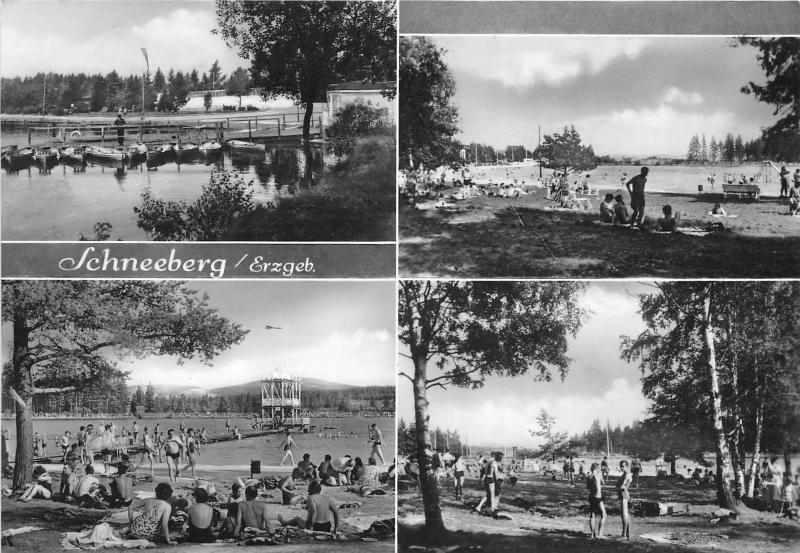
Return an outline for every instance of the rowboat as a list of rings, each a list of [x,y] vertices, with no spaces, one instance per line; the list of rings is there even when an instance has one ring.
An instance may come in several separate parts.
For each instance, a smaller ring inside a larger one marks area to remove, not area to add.
[[[147,155],[148,150],[148,146],[143,143],[139,143],[137,144],[132,144],[127,147],[127,151],[130,157],[130,158],[143,157]]]
[[[85,164],[85,147],[73,147],[69,146],[60,148],[59,151],[60,158],[64,163],[79,164]]]
[[[18,150],[18,146],[16,145],[11,145],[7,146],[3,146],[1,150],[0,151],[0,156],[5,157],[5,156],[9,156],[14,153]]]
[[[85,152],[87,156],[100,160],[109,161],[116,161],[120,162],[125,161],[130,157],[127,151],[122,147],[113,148],[98,146],[87,146]]]
[[[198,147],[199,150],[204,153],[207,154],[217,153],[222,151],[222,146],[219,142],[215,141],[208,141],[201,143]]]
[[[174,150],[178,158],[185,157],[189,157],[193,155],[198,153],[198,145],[193,143],[179,143],[174,146]]]
[[[227,140],[226,143],[230,149],[235,150],[247,151],[264,152],[266,151],[266,145],[247,141],[235,140]]]
[[[150,144],[147,149],[147,157],[152,158],[162,156],[173,153],[173,146],[170,144]]]
[[[41,165],[45,165],[57,161],[59,154],[58,150],[56,148],[49,146],[40,147],[34,148],[33,153],[33,157],[35,162]]]

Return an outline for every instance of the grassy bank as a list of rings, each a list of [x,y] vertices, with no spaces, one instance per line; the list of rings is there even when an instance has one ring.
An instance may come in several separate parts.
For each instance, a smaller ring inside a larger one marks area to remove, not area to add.
[[[682,214],[682,226],[703,229],[712,223],[722,223],[726,230],[700,235],[682,233],[662,234],[596,224],[598,199],[592,198],[593,208],[590,212],[552,210],[541,189],[515,199],[483,196],[458,203],[460,211],[419,210],[403,204],[400,209],[400,245],[399,266],[401,274],[410,276],[477,277],[716,277],[777,277],[796,276],[800,270],[800,218],[788,216],[788,206],[777,199],[763,199],[757,202],[729,199],[724,203],[721,194],[689,195],[652,193],[647,195],[647,216],[660,217],[661,206],[668,204]],[[722,202],[728,214],[736,217],[716,218],[706,214],[716,202]]]

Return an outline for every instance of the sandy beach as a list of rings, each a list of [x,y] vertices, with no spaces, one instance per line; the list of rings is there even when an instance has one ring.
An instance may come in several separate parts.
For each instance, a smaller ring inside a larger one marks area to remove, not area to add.
[[[671,205],[674,212],[680,212],[683,232],[663,234],[597,224],[600,198],[612,189],[601,189],[598,196],[590,196],[591,210],[557,210],[541,188],[531,188],[529,194],[514,198],[482,196],[457,202],[454,211],[435,209],[431,200],[427,210],[401,203],[399,269],[403,276],[480,277],[718,277],[742,278],[795,276],[800,268],[800,218],[789,216],[786,200],[765,196],[757,201],[729,197],[724,200],[721,193],[686,194],[676,193],[648,193],[646,197],[646,216],[660,218],[663,205]],[[729,217],[714,217],[707,214],[716,203],[721,203]],[[711,233],[701,232],[713,223],[721,223],[725,230]],[[684,229],[695,229],[701,231],[688,233]]]

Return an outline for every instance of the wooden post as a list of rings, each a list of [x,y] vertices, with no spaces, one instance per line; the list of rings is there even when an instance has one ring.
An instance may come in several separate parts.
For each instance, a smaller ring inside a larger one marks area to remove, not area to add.
[[[252,135],[251,122],[252,121],[248,120],[248,136],[251,141],[252,139]]]
[[[29,128],[28,133],[28,137],[27,135],[28,143],[29,147],[31,144],[31,131]]]

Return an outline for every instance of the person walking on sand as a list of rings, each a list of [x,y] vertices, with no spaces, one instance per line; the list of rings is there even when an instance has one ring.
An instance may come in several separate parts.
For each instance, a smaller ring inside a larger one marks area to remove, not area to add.
[[[621,502],[621,512],[622,530],[621,537],[628,539],[630,538],[630,522],[629,505],[630,497],[629,488],[632,480],[627,461],[623,460],[619,464],[622,474],[616,484],[618,497]]]
[[[286,430],[285,438],[282,442],[280,446],[284,452],[284,455],[280,463],[280,466],[283,466],[287,458],[290,460],[290,464],[293,466],[295,463],[293,456],[292,449],[297,447],[296,444],[292,438],[290,430]]]
[[[382,433],[377,427],[375,423],[369,426],[368,440],[372,445],[370,456],[379,460],[381,465],[385,465],[385,460],[382,454],[381,448],[382,444]]]
[[[631,197],[630,204],[633,211],[631,219],[631,227],[641,224],[644,216],[645,202],[645,186],[649,169],[648,167],[642,167],[639,175],[635,176],[625,183],[625,185]]]
[[[589,518],[591,538],[603,538],[603,530],[606,517],[606,513],[602,491],[603,479],[600,472],[598,463],[592,463],[587,480],[587,489],[589,493],[589,502],[590,518]],[[599,518],[599,521],[596,530],[594,522],[596,514]]]
[[[641,471],[641,463],[637,453],[634,457],[631,463],[632,483],[633,487],[639,488],[639,479]]]
[[[175,432],[172,428],[167,431],[167,437],[164,443],[164,449],[166,456],[166,461],[168,468],[170,482],[175,482],[180,475],[180,461],[181,455],[185,447],[181,439],[175,436]]]

